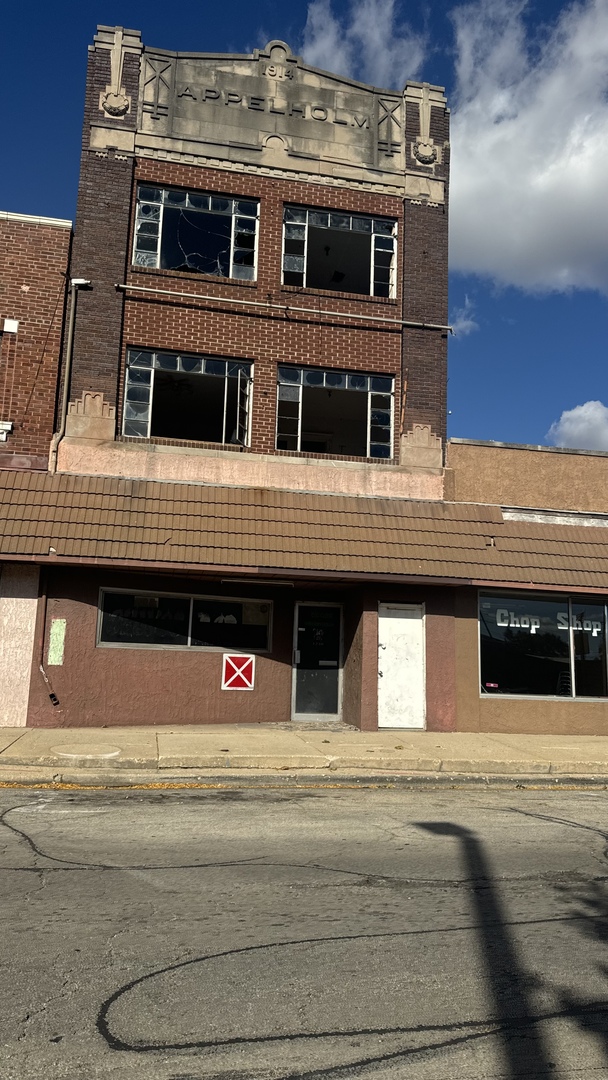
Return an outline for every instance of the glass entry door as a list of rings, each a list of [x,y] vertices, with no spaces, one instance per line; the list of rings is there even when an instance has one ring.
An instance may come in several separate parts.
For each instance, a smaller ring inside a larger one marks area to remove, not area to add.
[[[339,720],[341,708],[341,610],[340,605],[297,603],[295,617],[292,716],[295,720]]]

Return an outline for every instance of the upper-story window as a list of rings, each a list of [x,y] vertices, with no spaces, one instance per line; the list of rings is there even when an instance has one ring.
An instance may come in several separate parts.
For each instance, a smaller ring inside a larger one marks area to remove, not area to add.
[[[395,220],[348,213],[316,210],[294,207],[285,207],[284,215],[283,284],[328,290],[335,290],[387,298],[396,296],[396,246],[397,224]]]
[[[374,375],[317,368],[281,365],[278,369],[278,392],[276,449],[308,453],[379,458],[392,458],[394,380],[392,376]]]
[[[243,361],[143,349],[128,349],[123,426],[123,435],[133,437],[159,437],[184,440],[247,445],[249,441],[249,406],[253,364]]]
[[[138,194],[133,261],[135,265],[255,281],[259,212],[259,202],[174,189],[164,189],[139,185]]]

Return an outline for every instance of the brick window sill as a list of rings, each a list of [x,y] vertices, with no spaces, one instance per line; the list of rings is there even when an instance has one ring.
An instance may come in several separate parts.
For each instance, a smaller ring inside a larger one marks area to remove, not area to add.
[[[121,434],[117,434],[114,441],[124,444],[143,447],[151,445],[174,447],[178,449],[194,449],[198,450],[227,451],[233,453],[244,453],[251,452],[251,448],[236,444],[227,444],[204,441],[185,440],[160,437],[143,438],[132,436],[125,436]]]
[[[357,302],[385,307],[396,307],[399,302],[399,298],[390,298],[370,296],[358,293],[344,292],[336,290],[326,290],[283,284],[280,289],[281,293],[285,294],[305,297],[307,296],[322,297],[329,300],[333,299],[342,301]]]
[[[270,448],[258,449],[250,446],[246,446],[189,440],[183,440],[158,437],[142,438],[125,436],[118,433],[115,437],[115,442],[143,448],[154,445],[172,447],[179,450],[190,449],[253,455],[268,458],[281,458],[302,461],[311,461],[346,463],[357,463],[365,465],[373,465],[382,468],[393,467],[398,464],[395,458],[382,458],[359,456],[338,455],[308,452],[302,452]]]
[[[203,282],[207,284],[253,289],[258,289],[258,280],[253,281],[199,273],[190,273],[183,271],[140,266],[133,264],[128,267],[128,275],[140,275],[158,277],[184,282]]]

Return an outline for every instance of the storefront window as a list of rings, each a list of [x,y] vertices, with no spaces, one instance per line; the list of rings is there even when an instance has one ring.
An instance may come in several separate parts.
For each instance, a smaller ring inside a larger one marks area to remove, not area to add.
[[[571,607],[575,682],[575,696],[598,697],[606,697],[608,693],[605,640],[605,612],[604,605],[584,601],[580,602],[573,599]]]
[[[190,607],[190,599],[162,596],[138,595],[108,592],[104,594],[100,637],[101,641],[114,644],[135,645],[186,646],[188,642]]]
[[[537,600],[527,598],[480,596],[481,677],[482,692],[497,694],[513,694],[547,696],[572,696],[570,654],[568,600]]]
[[[157,595],[139,593],[113,592],[101,590],[97,644],[135,648],[160,647],[227,649],[250,652],[270,651],[272,605],[269,601],[216,597]]]
[[[603,698],[608,696],[606,645],[606,606],[601,602],[562,596],[558,600],[481,594],[479,604],[481,680],[482,694],[506,694],[534,696],[554,696]]]

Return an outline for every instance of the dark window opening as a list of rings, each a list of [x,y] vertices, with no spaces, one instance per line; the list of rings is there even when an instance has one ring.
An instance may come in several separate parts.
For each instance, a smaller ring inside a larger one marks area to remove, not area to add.
[[[160,268],[186,271],[194,271],[226,277],[230,277],[230,254],[232,223],[229,217],[165,207],[164,211],[160,253]]]
[[[269,625],[270,605],[253,602],[233,602],[217,599],[195,599],[193,603],[193,614],[191,644],[195,646],[202,646],[249,651],[266,651],[269,646]]]
[[[220,443],[236,443],[237,399],[237,379],[223,379],[211,376],[158,372],[155,376],[150,436]]]
[[[395,297],[396,222],[385,219],[292,207],[285,207],[284,215],[283,283],[292,285],[386,297]]]
[[[366,394],[346,393],[322,388],[304,387],[302,395],[302,420],[301,451],[350,456],[367,456],[367,398]]]
[[[249,406],[251,382],[251,363],[170,353],[131,349],[128,353],[123,426],[123,434],[132,437],[156,437],[205,442],[249,445]]]
[[[277,449],[307,453],[319,453],[340,456],[390,458],[392,454],[392,412],[393,378],[385,376],[373,376],[321,369],[280,366],[278,372]]]
[[[169,189],[157,189],[139,186],[133,262],[138,265],[250,280],[255,278],[257,228],[259,207],[257,202],[212,196],[207,194]]]
[[[306,277],[307,286],[313,288],[344,291],[370,295],[370,272],[371,236],[350,232],[340,232],[329,229],[317,229],[310,227],[308,237],[308,247]]]
[[[105,593],[103,597],[103,606],[100,633],[100,639],[109,643],[167,645],[184,646],[188,644],[190,609],[190,598],[160,597],[141,595],[130,595],[122,593]]]

